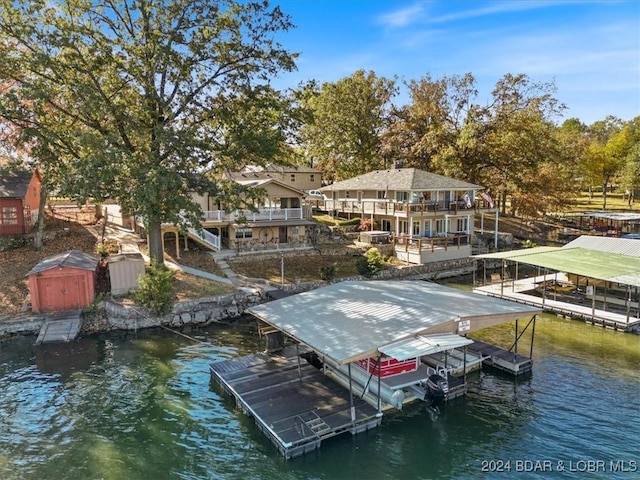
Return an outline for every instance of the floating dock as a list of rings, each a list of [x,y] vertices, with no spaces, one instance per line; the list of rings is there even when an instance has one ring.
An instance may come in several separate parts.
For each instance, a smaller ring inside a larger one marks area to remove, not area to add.
[[[475,340],[473,344],[466,346],[469,351],[479,356],[483,359],[483,365],[489,366],[517,376],[523,374],[531,372],[533,363],[531,358],[507,350],[481,341]]]
[[[72,311],[56,314],[45,321],[39,332],[36,342],[36,344],[41,344],[63,342],[68,342],[75,339],[79,335],[82,323],[81,314],[81,309]]]
[[[322,441],[337,435],[348,432],[356,434],[379,426],[383,414],[362,399],[354,396],[350,398],[349,392],[299,356],[295,346],[288,346],[279,355],[258,353],[210,364],[212,377],[227,393],[235,397],[237,406],[246,414],[253,417],[257,426],[270,440],[287,460],[319,448]]]

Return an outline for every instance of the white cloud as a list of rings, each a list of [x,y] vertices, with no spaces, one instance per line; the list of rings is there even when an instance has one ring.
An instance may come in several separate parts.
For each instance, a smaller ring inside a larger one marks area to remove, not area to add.
[[[412,6],[381,15],[378,19],[379,23],[380,23],[387,27],[394,28],[404,27],[416,22],[420,17],[424,10],[424,5],[419,3]]]

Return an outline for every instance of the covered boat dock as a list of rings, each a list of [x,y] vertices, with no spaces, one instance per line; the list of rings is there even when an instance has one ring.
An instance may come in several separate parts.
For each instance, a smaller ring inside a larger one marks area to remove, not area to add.
[[[348,431],[354,434],[378,425],[385,410],[394,407],[400,409],[405,402],[424,398],[425,386],[431,375],[439,374],[450,380],[452,387],[462,394],[465,390],[467,346],[473,343],[465,334],[491,326],[523,318],[534,320],[539,308],[463,291],[424,281],[347,281],[284,298],[250,308],[249,312],[262,322],[262,330],[269,339],[267,343],[274,352],[268,355],[263,353],[211,364],[212,377],[233,397],[244,412],[254,417],[259,429],[266,434],[286,458],[292,458],[319,447],[322,440]],[[443,355],[457,349],[463,349],[464,360],[460,379],[453,376],[451,367],[433,367],[421,360],[432,355]],[[282,339],[280,348],[274,338]]]
[[[484,282],[475,288],[475,292],[537,307],[561,315],[584,320],[591,323],[622,330],[631,330],[640,326],[640,240],[592,236],[582,236],[562,247],[542,247],[474,256],[481,260],[494,259],[503,260],[498,281],[490,284]],[[520,276],[521,265],[533,267],[535,275]]]

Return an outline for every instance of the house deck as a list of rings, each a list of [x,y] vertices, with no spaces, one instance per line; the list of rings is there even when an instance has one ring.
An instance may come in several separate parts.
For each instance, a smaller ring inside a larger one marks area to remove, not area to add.
[[[363,400],[353,395],[353,410],[351,409],[349,392],[326,376],[322,372],[299,357],[295,347],[288,347],[278,356],[258,353],[210,364],[211,376],[227,393],[235,397],[237,406],[246,414],[253,417],[257,426],[287,459],[297,457],[320,447],[322,441],[345,432],[358,433],[377,427],[380,423],[382,414]]]

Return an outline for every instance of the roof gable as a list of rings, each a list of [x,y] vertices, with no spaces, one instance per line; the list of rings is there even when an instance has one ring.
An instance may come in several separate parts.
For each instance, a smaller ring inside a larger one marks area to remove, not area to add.
[[[62,253],[46,258],[31,269],[27,274],[28,276],[54,268],[68,267],[92,271],[96,269],[100,257],[77,250],[71,250],[66,252]]]
[[[323,187],[322,191],[351,190],[386,190],[409,191],[442,190],[479,190],[485,187],[456,179],[414,168],[402,168],[398,169],[377,170]]]

